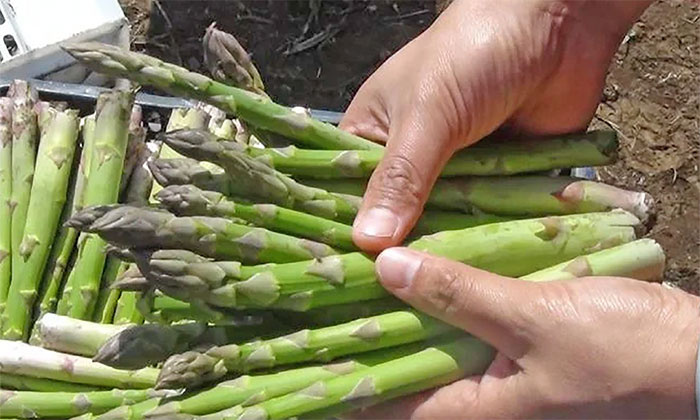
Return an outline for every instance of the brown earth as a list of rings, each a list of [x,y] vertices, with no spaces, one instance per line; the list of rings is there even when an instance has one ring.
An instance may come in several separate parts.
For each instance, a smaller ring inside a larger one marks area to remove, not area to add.
[[[343,111],[363,80],[390,55],[428,26],[446,0],[430,1],[291,0],[287,1],[266,0],[216,1],[190,0],[121,0],[133,24],[133,47],[204,73],[200,42],[205,29],[214,20],[220,28],[236,35],[255,61],[272,96],[282,103]],[[700,149],[700,121],[699,61],[700,7],[694,1],[662,0],[655,3],[632,29],[621,46],[609,74],[603,98],[592,127],[608,126],[619,132],[622,146],[620,162],[599,171],[599,177],[606,182],[651,193],[656,201],[656,219],[648,235],[661,243],[668,257],[666,282],[697,294],[700,290],[700,181],[698,177],[698,153]]]

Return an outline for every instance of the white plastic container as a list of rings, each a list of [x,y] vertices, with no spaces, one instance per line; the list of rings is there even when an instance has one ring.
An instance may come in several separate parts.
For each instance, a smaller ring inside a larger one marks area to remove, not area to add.
[[[73,42],[98,41],[128,47],[129,43],[129,30],[128,23],[117,0],[0,0],[0,11],[2,15],[0,27],[0,79],[25,78],[43,78],[75,83],[84,82],[88,75],[86,70],[80,66],[76,66],[71,57],[60,49],[60,43]]]

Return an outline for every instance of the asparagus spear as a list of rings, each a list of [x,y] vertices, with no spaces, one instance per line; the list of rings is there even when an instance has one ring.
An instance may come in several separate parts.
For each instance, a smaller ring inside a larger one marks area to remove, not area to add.
[[[146,418],[171,418],[178,414],[186,413],[196,415],[206,414],[218,410],[226,409],[240,403],[244,406],[280,395],[287,394],[324,378],[306,374],[311,372],[324,373],[324,370],[317,368],[303,368],[293,370],[283,371],[279,374],[258,376],[244,376],[234,381],[222,383],[210,390],[199,393],[180,401],[175,401],[159,406],[159,400],[155,399],[127,408],[118,409],[103,418],[108,419],[123,418],[138,419],[145,415]],[[581,275],[626,275],[631,272],[648,273],[658,266],[663,257],[659,247],[652,240],[642,240],[595,253],[585,257],[592,268],[592,273],[581,271],[580,267],[573,271]],[[564,280],[571,277],[572,271],[551,268],[520,278],[529,281]],[[561,264],[559,268],[572,267],[578,259]],[[360,354],[354,356],[356,364],[364,355]],[[639,251],[646,257],[638,258],[635,251]],[[397,356],[393,355],[385,360],[391,360]],[[337,377],[327,373],[327,377]],[[211,418],[229,418],[215,416]],[[262,392],[259,387],[265,387]]]
[[[12,213],[11,227],[12,273],[12,278],[19,278],[19,262],[21,258],[18,251],[22,240],[30,197],[35,165],[38,131],[38,121],[34,108],[37,98],[37,94],[27,82],[15,79],[8,90],[8,96],[13,99],[12,131],[13,135],[12,146],[12,199],[10,204]]]
[[[351,321],[360,318],[364,318],[401,310],[408,309],[406,303],[397,299],[392,296],[383,298],[360,302],[335,305],[305,312],[283,311],[276,311],[274,315],[296,329],[315,327],[324,327]]]
[[[139,83],[153,86],[175,95],[195,98],[211,104],[225,111],[233,114],[257,127],[294,139],[307,146],[325,149],[366,149],[381,148],[382,146],[341,130],[329,124],[323,123],[312,118],[305,112],[299,112],[277,104],[260,95],[214,81],[204,76],[142,54],[129,52],[112,46],[96,43],[84,43],[65,46],[66,51],[82,63],[94,70],[124,77]]]
[[[132,326],[112,336],[101,345],[93,360],[119,369],[137,369],[165,361],[170,356],[193,349],[202,349],[214,346],[257,339],[273,337],[291,331],[289,327],[267,317],[251,317],[242,316],[234,319],[234,323],[227,325],[211,326],[201,322],[187,322],[171,325],[149,324]]]
[[[4,97],[0,99],[0,316],[2,313],[6,303],[11,277],[11,261],[12,257],[11,250],[11,220],[12,210],[10,205],[12,198],[12,113],[13,103],[11,99]]]
[[[261,76],[247,53],[234,36],[216,28],[216,24],[212,23],[207,29],[203,39],[204,60],[210,73],[217,81],[256,93],[262,96],[267,97]]]
[[[14,279],[10,287],[7,305],[3,315],[3,336],[8,339],[26,339],[30,329],[31,312],[36,298],[40,280],[48,258],[50,249],[64,205],[78,136],[78,112],[74,110],[58,111],[54,109],[48,109],[41,115],[42,125],[42,133],[33,180],[30,200],[26,215],[26,222],[23,239],[17,251],[18,259]]]
[[[94,356],[102,345],[111,337],[128,328],[130,325],[119,325],[103,324],[70,318],[65,316],[48,313],[42,316],[36,323],[30,344],[56,351],[90,357]]]
[[[211,380],[217,373],[222,375],[232,371],[244,371],[261,367],[276,366],[280,363],[296,363],[298,359],[289,359],[290,356],[313,353],[317,357],[320,348],[324,358],[331,358],[343,353],[343,346],[358,343],[343,332],[345,328],[369,325],[366,320],[356,320],[343,325],[338,325],[314,331],[305,330],[291,335],[271,340],[246,344],[242,346],[230,345],[211,349],[202,354],[188,353],[172,357],[164,365],[159,378],[159,383],[188,386],[179,382],[182,378],[200,378],[191,374],[194,365],[201,378]],[[562,280],[589,275],[625,275],[645,280],[658,279],[663,271],[663,251],[653,240],[646,239],[633,242],[577,258],[571,261],[521,277],[524,281],[547,281]],[[375,316],[368,320],[385,320],[386,324],[372,330],[381,332],[369,346],[381,346],[388,343],[379,342],[387,337],[384,333],[399,334],[402,340],[410,340],[420,330],[422,334],[441,333],[450,327],[428,318],[429,322],[423,325],[414,324],[414,329],[390,331],[400,323],[399,313],[405,318],[408,314],[419,317],[416,313],[404,311]],[[329,342],[324,342],[325,333],[330,337]],[[355,348],[350,352],[355,353],[362,350]],[[304,337],[300,346],[298,336]],[[249,359],[254,359],[253,364],[249,364]],[[194,384],[199,379],[192,379]]]
[[[139,312],[137,307],[141,294],[140,292],[130,291],[122,291],[119,297],[113,319],[113,323],[118,325],[129,324],[142,324],[145,320],[143,315]]]
[[[42,315],[55,310],[59,297],[59,293],[66,269],[78,239],[78,231],[64,225],[65,221],[74,213],[82,207],[85,180],[89,171],[90,158],[93,150],[95,121],[94,116],[89,116],[84,118],[81,132],[83,145],[79,164],[69,187],[66,202],[71,204],[64,207],[64,211],[61,217],[60,230],[52,247],[42,281],[42,287],[38,301],[37,319]]]
[[[105,324],[112,324],[121,291],[111,287],[118,277],[126,271],[128,264],[114,257],[108,256],[105,265],[101,280],[101,285],[93,313],[93,321]]]
[[[484,140],[483,143],[455,153],[442,170],[441,177],[448,177],[470,175],[511,175],[520,173],[544,171],[562,168],[605,165],[614,162],[617,157],[617,139],[614,131],[592,131],[587,133],[575,134],[550,138],[493,143]],[[367,178],[377,166],[383,157],[383,150],[347,150],[343,151],[302,149],[292,146],[281,148],[257,148],[242,146],[241,150],[254,157],[263,160],[281,172],[296,176],[314,178]]]
[[[178,256],[162,253],[139,253],[140,260],[139,267],[148,280],[165,293],[177,293],[177,297],[184,300],[202,301],[215,306],[237,308],[272,308],[305,311],[313,308],[385,297],[386,293],[376,280],[373,259],[361,253],[352,253],[309,261],[275,265],[268,268],[263,267],[249,277],[238,276],[238,270],[227,273],[222,269],[232,264],[224,262],[199,262],[190,268],[190,263],[181,261]],[[504,275],[517,276],[524,275],[578,256],[625,243],[635,239],[635,229],[640,223],[636,217],[622,210],[609,212],[520,220],[439,233],[421,238],[411,243],[409,247],[462,262]],[[464,247],[463,243],[478,243],[479,247]]]
[[[518,217],[512,216],[498,216],[484,213],[472,214],[465,214],[461,212],[433,210],[426,210],[419,219],[409,235],[409,239],[415,239],[421,236],[452,230],[458,230],[490,224],[505,222],[518,219]]]
[[[179,186],[187,188],[195,187],[207,191],[207,194],[218,193],[228,197],[236,196],[235,181],[225,174],[213,174],[193,159],[156,159],[150,165],[151,172],[161,185],[165,185],[175,188]],[[459,212],[433,211],[425,211],[412,232],[412,236],[436,233],[445,230],[451,230],[462,229],[497,222],[507,221],[512,218],[485,214],[469,215]],[[314,227],[309,226],[306,232],[310,232],[329,223],[316,219]],[[169,209],[177,213],[185,210],[181,209],[175,210],[176,201],[171,203],[164,202]],[[295,224],[278,226],[278,230],[288,229]],[[351,234],[351,229],[347,227],[343,229],[347,238]],[[237,210],[245,203],[236,202]],[[306,214],[305,218],[309,219],[312,215]],[[178,200],[171,196],[168,200]],[[321,212],[319,218],[326,215]],[[300,233],[296,233],[297,236],[305,236]],[[355,201],[359,202],[360,198],[356,197]],[[244,217],[240,213],[237,217]],[[237,216],[228,215],[229,218]],[[278,211],[284,210],[278,207]],[[270,229],[275,230],[271,225]],[[264,206],[272,206],[268,204]]]
[[[219,192],[230,197],[236,195],[237,188],[233,179],[224,173],[214,173],[206,169],[200,162],[193,159],[181,158],[162,159],[156,159],[149,163],[149,168],[158,184],[162,186],[181,185],[191,184],[204,190]]]
[[[146,165],[152,154],[144,142],[145,138],[145,133],[140,120],[134,117],[135,111],[132,111],[129,144],[136,143],[141,145],[133,151],[132,163],[133,167],[129,178],[122,178],[122,182],[126,181],[127,185],[122,189],[120,202],[141,206],[146,206],[153,186],[153,180]],[[95,321],[106,323],[113,322],[121,295],[120,290],[111,287],[117,277],[129,268],[127,264],[114,257],[108,256],[102,278],[100,290],[93,317]],[[121,305],[120,321],[130,318],[137,322],[138,317],[133,315],[135,311],[135,303],[137,299],[135,296],[126,296]],[[131,315],[127,313],[129,309],[132,309]],[[134,105],[134,109],[139,108]]]
[[[202,217],[177,217],[165,211],[121,205],[108,205],[87,208],[71,217],[69,225],[83,231],[99,234],[103,239],[115,244],[128,247],[149,248],[179,248],[190,249],[209,256],[222,258],[231,257],[247,262],[291,262],[337,254],[334,250],[327,245],[278,233],[236,224],[220,218]]]
[[[235,324],[234,320],[228,312],[215,311],[209,308],[203,308],[195,304],[178,300],[165,295],[158,291],[144,293],[140,298],[137,307],[148,322],[164,324],[170,324],[185,321],[196,321],[221,325],[228,325]]]
[[[363,405],[420,391],[447,384],[465,376],[483,373],[494,358],[493,349],[474,338],[466,336],[454,341],[434,346],[413,354],[391,360],[381,364],[334,378],[319,381],[300,391],[275,398],[247,408],[239,416],[229,417],[236,419],[284,419],[314,416],[314,412],[323,410],[324,414],[335,411],[342,412]]]
[[[357,250],[352,241],[352,230],[351,226],[316,216],[270,204],[261,204],[253,205],[242,203],[238,203],[215,191],[204,191],[192,185],[173,185],[163,189],[156,195],[156,199],[170,211],[179,215],[188,216],[200,215],[204,216],[243,219],[257,226],[298,237],[302,237],[348,250]]]
[[[124,420],[190,418],[195,415],[206,414],[240,405],[247,406],[301,389],[319,380],[337,376],[362,369],[419,351],[426,347],[427,343],[414,343],[410,344],[357,355],[350,359],[326,365],[317,365],[286,370],[270,374],[250,376],[246,375],[216,384],[213,388],[187,395],[183,398],[172,399],[154,398],[133,405],[116,408],[98,417],[99,420]]]
[[[428,208],[462,211],[468,213],[487,213],[509,216],[532,216],[557,215],[605,211],[617,208],[621,208],[634,214],[644,222],[648,219],[653,201],[649,195],[643,192],[628,191],[605,184],[568,177],[526,176],[511,176],[509,177],[479,177],[439,179],[434,186],[426,204]],[[366,186],[364,180],[341,179],[329,180],[305,179],[301,181],[311,186],[338,193],[362,196]]]
[[[164,390],[157,391],[148,389],[138,390],[117,390],[82,392],[44,392],[22,391],[0,391],[0,405],[3,417],[12,416],[23,418],[65,418],[86,413],[100,414],[119,406],[135,404],[150,398],[172,396],[178,393]]]
[[[0,375],[8,373],[104,387],[145,389],[153,386],[159,373],[158,369],[149,368],[133,371],[117,370],[101,364],[93,362],[89,359],[57,352],[15,341],[0,340]]]
[[[103,341],[94,356],[93,360],[119,369],[136,369],[164,361],[169,356],[188,349],[191,341],[202,335],[206,329],[206,325],[202,323],[186,323],[171,326],[156,324],[150,324],[131,326]]]
[[[191,158],[211,162],[223,168],[229,176],[236,181],[230,184],[236,194],[248,197],[256,197],[270,203],[293,208],[328,218],[349,222],[353,220],[359,206],[359,199],[331,193],[320,189],[306,187],[259,160],[252,158],[240,149],[240,145],[234,142],[218,141],[209,133],[201,131],[179,130],[166,134],[163,138],[165,142],[179,152]]]
[[[193,387],[207,382],[214,381],[230,373],[238,373],[290,364],[313,361],[330,361],[346,355],[365,352],[420,341],[449,332],[452,328],[432,318],[415,311],[406,310],[379,315],[329,327],[312,330],[301,330],[292,334],[268,340],[251,342],[241,345],[232,344],[212,348],[202,353],[191,351],[170,357],[164,364],[158,379],[157,388],[170,388]]]
[[[20,391],[58,392],[56,391],[71,392],[81,392],[94,391],[102,388],[90,385],[79,384],[29,376],[17,375],[10,373],[3,373],[0,377],[0,389],[14,389]]]
[[[529,281],[547,281],[564,280],[589,276],[618,276],[647,281],[658,281],[663,277],[665,258],[662,248],[653,239],[641,239],[587,255],[579,256],[574,259],[533,273],[520,278]]]
[[[124,155],[128,139],[128,127],[130,110],[132,109],[134,92],[113,90],[101,94],[97,102],[95,132],[94,157],[91,161],[90,173],[85,185],[84,206],[116,203],[118,198],[119,184],[124,162]],[[79,256],[68,278],[59,306],[59,313],[86,320],[92,316],[102,273],[105,264],[104,241],[95,237],[87,237],[79,246]]]
[[[148,204],[149,198],[156,187],[153,181],[153,178],[148,168],[148,163],[157,157],[160,153],[161,149],[160,145],[150,144],[155,146],[151,148],[148,153],[143,153],[141,159],[130,180],[130,184],[126,191],[126,195],[122,201],[128,203],[144,206]],[[113,321],[116,324],[140,324],[144,322],[144,317],[140,312],[137,307],[141,294],[135,291],[120,291],[115,289],[119,297],[114,314]],[[132,265],[124,265],[127,269],[136,266]]]

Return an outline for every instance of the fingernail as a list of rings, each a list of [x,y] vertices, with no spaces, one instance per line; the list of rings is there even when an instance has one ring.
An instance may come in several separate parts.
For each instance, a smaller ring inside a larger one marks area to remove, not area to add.
[[[398,217],[389,209],[381,207],[374,207],[365,212],[362,216],[355,221],[354,226],[363,236],[382,238],[392,238],[398,229],[399,221]]]
[[[418,255],[402,248],[389,248],[381,253],[376,260],[376,268],[382,284],[389,288],[393,288],[398,289],[410,286],[422,263],[422,258]]]

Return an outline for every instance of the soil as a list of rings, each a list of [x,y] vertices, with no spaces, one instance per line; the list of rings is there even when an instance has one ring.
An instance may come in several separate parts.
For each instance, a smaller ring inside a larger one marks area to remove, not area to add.
[[[144,51],[201,72],[207,72],[202,63],[201,38],[207,26],[215,21],[220,29],[233,33],[250,53],[261,73],[271,96],[281,103],[341,111],[347,106],[360,85],[384,60],[427,27],[449,0],[428,1],[296,0],[283,1],[269,0],[121,0],[132,23],[133,49]],[[679,0],[662,0],[656,2],[634,26],[621,46],[610,70],[601,103],[591,127],[607,127],[618,131],[621,143],[621,158],[616,164],[600,169],[597,174],[601,180],[626,188],[647,191],[655,198],[656,215],[648,234],[663,246],[667,255],[666,283],[700,294],[700,181],[698,177],[698,155],[700,148],[700,92],[697,88],[700,65],[700,7],[697,3]]]

